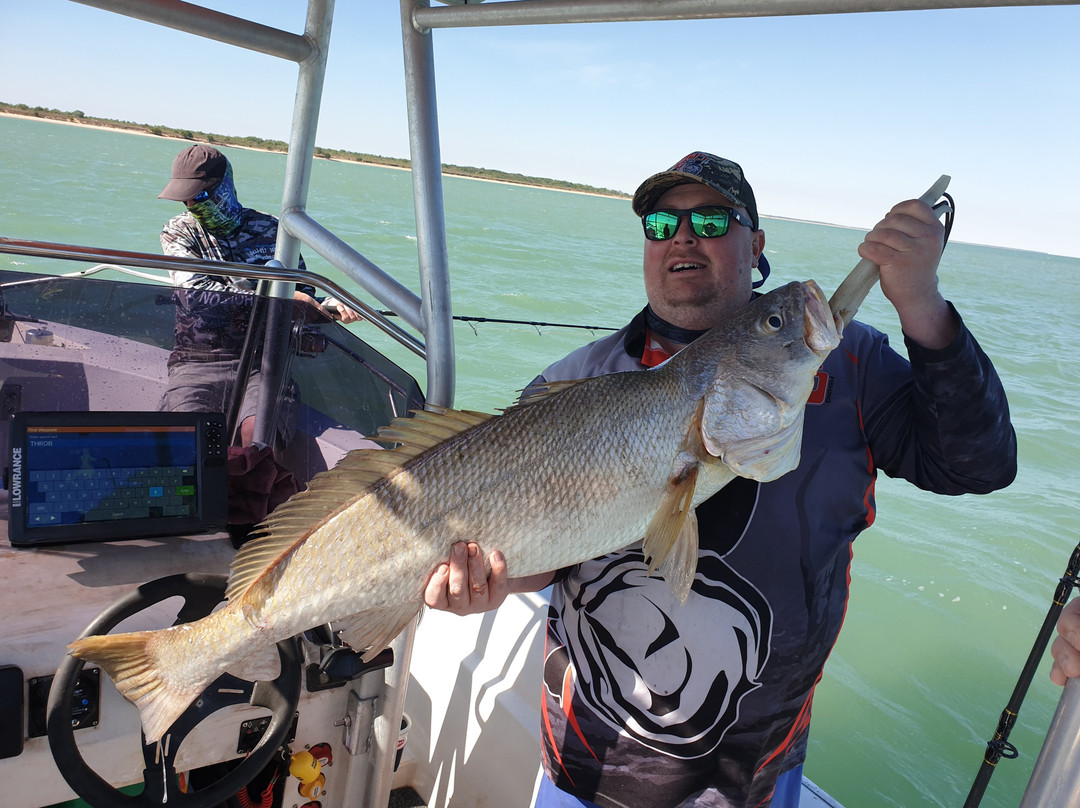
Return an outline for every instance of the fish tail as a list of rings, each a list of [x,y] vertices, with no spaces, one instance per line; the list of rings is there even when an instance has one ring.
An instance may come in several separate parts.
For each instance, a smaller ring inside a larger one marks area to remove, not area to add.
[[[182,686],[171,681],[156,660],[153,651],[153,636],[161,632],[142,631],[109,635],[95,635],[76,640],[67,647],[72,656],[101,666],[111,679],[119,692],[139,708],[144,734],[148,743],[157,742],[217,674],[202,683],[186,682]]]

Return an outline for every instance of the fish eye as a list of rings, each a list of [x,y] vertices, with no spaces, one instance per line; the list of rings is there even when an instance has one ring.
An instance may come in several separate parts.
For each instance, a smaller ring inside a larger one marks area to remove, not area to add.
[[[784,322],[783,318],[778,313],[771,313],[765,317],[763,322],[766,330],[772,332],[778,332],[782,329]]]

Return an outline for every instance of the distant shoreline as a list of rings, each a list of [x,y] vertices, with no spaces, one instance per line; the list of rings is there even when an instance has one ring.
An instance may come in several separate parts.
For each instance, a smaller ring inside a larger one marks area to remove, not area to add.
[[[0,116],[21,119],[35,120],[40,122],[53,123],[98,130],[125,133],[189,143],[208,142],[203,140],[156,133],[123,126],[112,126],[75,120],[16,113],[0,110]],[[444,171],[444,176],[454,177],[498,184],[533,188],[605,198],[629,201],[631,195],[620,195],[603,193],[599,191],[588,191],[554,187],[545,185],[458,174]],[[817,225],[846,229],[868,231],[863,227],[835,224],[827,222],[780,216],[774,216],[762,213],[760,218]],[[411,170],[409,165],[397,165],[360,159],[348,160],[335,157],[316,156],[315,159],[344,163],[352,163],[406,171]],[[281,154],[286,154],[282,150],[258,147],[216,140],[211,145]]]
[[[102,123],[103,119],[76,120],[75,115],[54,110],[43,111],[40,115],[35,109],[25,112],[11,111],[13,105],[0,102],[0,116],[21,119],[160,138],[189,143],[208,143],[212,145],[282,154],[286,153],[286,148],[269,148],[238,143],[224,136],[195,133],[190,137],[153,130],[159,128],[143,124],[113,125]],[[612,199],[629,201],[632,195],[598,189],[576,188],[527,181],[540,178],[505,179],[475,175],[481,169],[452,170],[459,167],[443,165],[443,175],[448,176],[514,186],[534,188]],[[407,160],[394,158],[376,159],[365,159],[361,156],[339,151],[316,148],[315,159],[404,170],[411,170]],[[872,228],[864,226],[845,225],[822,221],[760,213],[762,219],[791,222],[867,232]],[[1027,249],[955,240],[950,243],[1027,252],[1041,252]],[[1073,258],[1077,257],[1054,253],[1040,253],[1056,257]]]
[[[0,110],[0,117],[4,117],[65,125],[98,130],[124,133],[161,139],[169,139],[190,142],[190,139],[164,134],[157,134],[139,129],[120,126],[111,126],[74,120],[40,116],[29,114],[14,113],[9,111]],[[259,151],[273,152],[273,149],[262,149],[223,142],[213,144]]]
[[[182,136],[165,132],[163,127],[154,127],[142,124],[122,125],[110,125],[101,119],[78,120],[72,115],[53,111],[50,115],[11,111],[11,105],[1,105],[0,116],[93,129],[131,134],[190,143],[206,143],[210,145],[281,154],[287,153],[285,149],[252,146],[236,142],[224,136],[210,135],[205,138]],[[539,182],[520,181],[502,178],[479,176],[473,173],[484,170],[454,171],[452,166],[443,166],[443,176],[527,187],[613,199],[629,200],[631,195],[597,189],[573,188]],[[326,150],[317,148],[314,159],[403,170],[412,170],[407,161],[394,158],[387,161],[347,157],[342,153],[335,155]]]
[[[118,132],[189,143],[208,141],[197,140],[165,134],[158,134],[148,131],[120,126],[110,126],[102,124],[16,113],[0,110],[0,116],[19,119],[26,119],[105,131]],[[619,195],[593,191],[577,190],[523,182],[518,182],[444,172],[446,176],[505,185],[520,186],[605,198],[629,201],[631,195]],[[393,165],[376,161],[356,160],[347,160],[335,157],[316,156],[315,159],[344,163],[353,163],[400,170],[411,170],[409,165]],[[761,214],[763,219],[812,224],[858,230],[867,229],[853,226],[840,225],[819,221]],[[215,141],[212,145],[272,153],[285,154],[281,150],[248,146],[240,144]]]

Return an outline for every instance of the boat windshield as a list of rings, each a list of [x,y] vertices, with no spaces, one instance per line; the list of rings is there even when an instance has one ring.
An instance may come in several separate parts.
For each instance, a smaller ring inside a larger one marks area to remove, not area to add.
[[[0,400],[5,416],[22,411],[193,411],[222,413],[234,445],[242,443],[240,423],[254,414],[259,393],[268,388],[276,401],[275,455],[303,484],[318,472],[330,468],[350,449],[372,444],[364,439],[395,417],[424,404],[418,382],[360,338],[307,303],[284,300],[291,326],[287,343],[263,380],[262,333],[274,300],[250,294],[177,288],[149,283],[0,271]]]

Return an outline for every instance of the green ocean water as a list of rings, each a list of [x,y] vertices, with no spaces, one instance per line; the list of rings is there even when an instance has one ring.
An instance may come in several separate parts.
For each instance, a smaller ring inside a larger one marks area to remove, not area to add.
[[[1080,259],[952,243],[941,260],[941,286],[997,365],[1007,388],[1020,443],[1020,475],[1010,488],[985,497],[938,498],[888,478],[878,480],[878,522],[857,541],[847,623],[818,688],[807,774],[847,806],[961,806],[1072,550],[1080,539],[1074,493],[1080,444],[1079,285]],[[640,227],[625,201],[448,177],[444,184],[454,314],[618,328],[643,305]],[[0,116],[0,236],[158,253],[160,226],[181,207],[157,198],[181,142]],[[314,166],[308,211],[385,271],[416,290],[418,286],[415,231],[409,172],[318,160]],[[457,407],[488,410],[504,406],[548,363],[603,332],[494,323],[456,324]],[[811,277],[831,292],[856,262],[862,231],[763,217],[774,276],[768,286]],[[1048,656],[1032,686],[1011,739],[1021,750],[1020,760],[1000,763],[982,805],[997,808],[1018,805],[1060,693],[1047,679]],[[279,205],[285,156],[224,148],[233,162],[241,202],[272,213]],[[861,308],[859,318],[898,336],[895,317],[878,291]],[[365,325],[354,329],[425,380],[419,361]],[[356,288],[308,249],[308,268]],[[27,259],[0,254],[0,267],[31,268]]]

